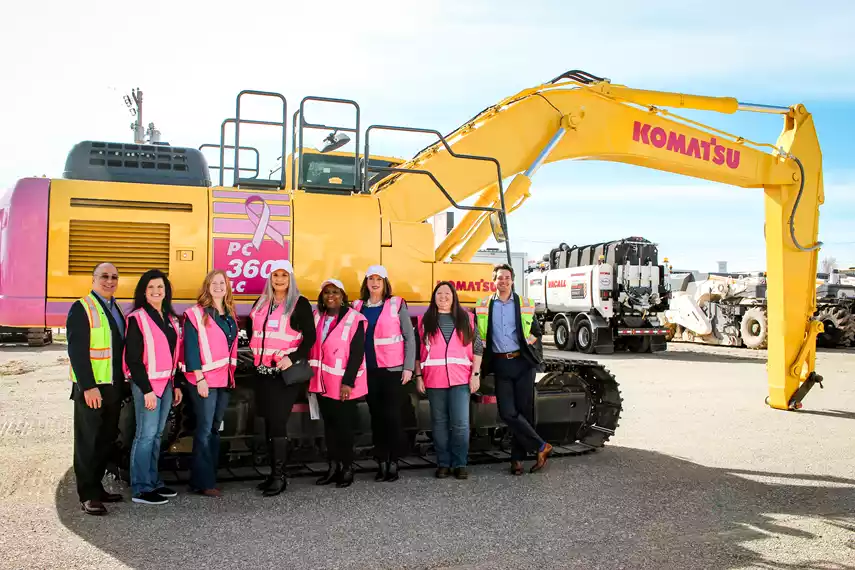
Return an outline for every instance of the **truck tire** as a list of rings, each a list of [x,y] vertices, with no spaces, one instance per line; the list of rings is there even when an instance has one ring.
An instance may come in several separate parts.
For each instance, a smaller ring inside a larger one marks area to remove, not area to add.
[[[554,341],[557,348],[563,351],[572,351],[574,348],[574,337],[570,330],[566,320],[562,318],[554,326]]]
[[[753,307],[745,312],[742,318],[740,326],[740,331],[743,342],[746,347],[756,350],[766,348],[768,344],[768,334],[767,315],[765,309],[758,307]]]
[[[580,321],[576,330],[575,337],[575,343],[578,350],[583,353],[588,354],[592,354],[595,349],[593,330],[589,320],[585,319]]]
[[[828,348],[833,348],[850,346],[855,338],[855,316],[843,306],[831,305],[821,307],[816,319],[824,324],[825,331],[817,336],[817,346]]]
[[[49,330],[34,328],[27,330],[27,343],[29,347],[41,347],[52,343],[52,330]]]

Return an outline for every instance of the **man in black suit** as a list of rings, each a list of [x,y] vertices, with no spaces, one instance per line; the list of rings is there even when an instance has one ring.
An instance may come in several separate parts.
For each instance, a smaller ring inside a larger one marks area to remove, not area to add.
[[[114,297],[119,277],[117,268],[112,263],[99,263],[93,272],[92,291],[71,305],[66,322],[68,349],[73,385],[70,399],[74,400],[74,468],[78,494],[84,513],[102,516],[108,512],[102,503],[122,501],[121,495],[106,492],[102,484],[111,450],[117,438],[119,411],[125,388],[122,366],[125,320],[123,314]]]
[[[529,472],[535,473],[544,467],[553,447],[541,438],[534,428],[535,394],[535,375],[542,367],[542,331],[534,314],[534,304],[528,299],[522,299],[513,290],[514,270],[508,263],[494,266],[493,277],[498,292],[482,301],[475,311],[481,337],[485,338],[482,362],[482,370],[484,374],[492,372],[495,378],[495,387],[500,417],[513,433],[513,443],[511,457],[511,472],[515,475],[523,475],[522,462],[530,451],[538,457]]]

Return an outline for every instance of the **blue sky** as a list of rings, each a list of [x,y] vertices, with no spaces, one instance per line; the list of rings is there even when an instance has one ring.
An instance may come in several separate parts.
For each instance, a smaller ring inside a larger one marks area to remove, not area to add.
[[[0,188],[10,187],[19,177],[35,175],[59,176],[70,146],[83,139],[131,141],[130,118],[121,96],[138,86],[146,93],[145,122],[153,120],[170,143],[191,146],[218,141],[220,121],[234,114],[235,93],[248,88],[283,92],[293,109],[305,94],[353,98],[361,104],[363,125],[381,123],[431,127],[447,133],[491,103],[573,68],[580,68],[633,87],[735,97],[739,100],[781,105],[805,103],[815,118],[824,155],[826,202],[821,211],[820,238],[827,243],[820,256],[835,256],[841,266],[855,266],[855,168],[851,135],[855,130],[855,45],[850,24],[855,20],[855,2],[831,1],[765,3],[724,0],[714,3],[613,1],[609,3],[487,1],[404,3],[389,0],[271,5],[263,1],[148,2],[141,6],[96,0],[83,9],[66,2],[32,1],[15,5],[15,22],[0,37],[2,82],[0,93]],[[717,260],[727,260],[732,270],[764,268],[762,191],[733,188],[624,165],[567,162],[548,165],[536,173],[530,201],[510,217],[511,244],[536,259],[558,242],[588,243],[638,234],[657,242],[675,266],[712,271]],[[768,115],[694,115],[705,124],[761,141],[774,142],[781,128],[781,118]],[[408,157],[429,141],[381,136],[372,150]],[[252,140],[268,153],[261,167],[271,167],[275,140],[270,131]],[[260,105],[247,108],[271,116],[276,110]],[[332,122],[339,114],[316,118]]]

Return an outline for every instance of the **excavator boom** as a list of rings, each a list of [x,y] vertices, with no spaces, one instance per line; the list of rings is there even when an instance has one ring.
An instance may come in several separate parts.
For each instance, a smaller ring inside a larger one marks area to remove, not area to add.
[[[532,176],[541,165],[562,160],[599,160],[619,162],[745,188],[763,188],[765,195],[765,235],[767,248],[769,353],[769,405],[779,409],[798,408],[806,392],[822,378],[815,374],[815,338],[823,326],[811,318],[816,309],[815,275],[817,267],[819,206],[824,203],[821,152],[812,118],[804,106],[781,107],[743,103],[728,97],[712,97],[632,89],[582,72],[568,72],[549,83],[521,92],[486,109],[446,137],[454,153],[496,157],[504,176],[517,175],[504,192],[507,213],[513,211],[528,197]],[[426,148],[401,167],[431,172],[457,203],[477,195],[476,205],[490,207],[499,203],[494,167],[457,160],[442,145],[437,144]],[[385,218],[419,223],[448,208],[448,201],[427,178],[408,173],[398,173],[373,186]],[[776,145],[752,142],[676,115],[662,107],[703,110],[725,113],[743,111],[781,114],[784,124]],[[468,261],[490,234],[486,214],[470,211],[437,249],[436,260]]]

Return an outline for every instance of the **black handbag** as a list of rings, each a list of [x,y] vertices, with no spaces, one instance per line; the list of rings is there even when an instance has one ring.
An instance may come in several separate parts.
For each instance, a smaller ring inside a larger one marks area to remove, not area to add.
[[[286,369],[279,372],[279,376],[286,385],[293,385],[307,382],[313,377],[313,372],[307,360],[301,358],[300,360],[294,361],[291,366]]]

